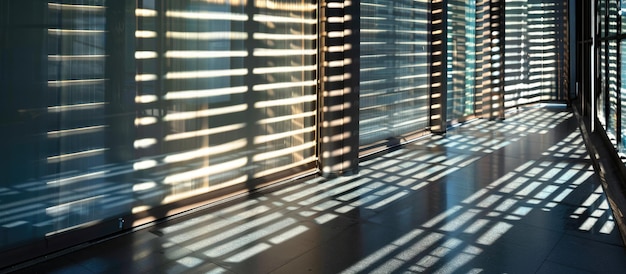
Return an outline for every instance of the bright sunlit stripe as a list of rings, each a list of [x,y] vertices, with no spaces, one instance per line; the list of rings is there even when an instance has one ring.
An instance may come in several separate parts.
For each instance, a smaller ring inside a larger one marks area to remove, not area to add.
[[[248,162],[247,158],[242,158],[231,161],[209,166],[194,170],[180,173],[168,176],[164,180],[164,184],[175,184],[186,181],[203,177],[209,176],[230,170],[240,168],[245,166]]]
[[[238,130],[243,128],[247,125],[244,122],[239,124],[233,124],[225,126],[206,129],[194,131],[184,132],[180,133],[170,134],[165,137],[165,141],[171,141],[199,137],[209,136],[215,134],[221,133]]]
[[[602,226],[600,230],[600,233],[607,234],[611,234],[615,227],[615,223],[612,219],[612,217],[609,217],[609,220],[605,222]]]
[[[464,207],[457,205],[441,213],[427,222],[423,224],[423,227],[432,227],[438,223],[444,220],[449,218]]]
[[[47,133],[48,138],[57,138],[76,135],[83,134],[87,134],[101,132],[107,127],[102,125],[101,125],[99,126],[95,126],[79,128],[61,130],[55,131],[51,131]]]
[[[135,30],[135,37],[138,38],[155,38],[157,37],[157,33],[154,31],[141,30],[137,30],[136,32]]]
[[[239,185],[248,181],[249,180],[247,174],[239,177],[229,180],[225,182],[221,182],[215,186],[203,187],[183,192],[172,194],[164,198],[162,204],[169,204],[189,198],[208,193],[217,189],[221,189],[227,187],[235,185]],[[167,217],[172,215],[168,212]],[[177,213],[175,210],[173,214]],[[206,232],[206,226],[205,229]]]
[[[414,229],[414,230],[406,234],[402,237],[391,244],[385,246],[372,253],[355,264],[341,272],[342,274],[353,273],[363,273],[367,271],[364,271],[377,263],[383,262],[384,258],[388,257],[402,246],[406,245],[407,243],[415,240],[423,231],[419,229]]]
[[[243,32],[182,32],[168,31],[166,33],[166,37],[175,39],[194,40],[243,40],[248,38],[247,33]]]
[[[244,93],[248,91],[248,86],[240,86],[238,87],[233,87],[213,89],[199,90],[172,91],[168,92],[165,96],[165,100],[189,99],[204,98],[216,96],[220,96],[238,94]]]
[[[219,145],[215,145],[210,147],[205,147],[191,151],[175,154],[170,155],[165,157],[163,161],[166,163],[173,163],[191,160],[227,152],[232,152],[238,149],[245,147],[247,143],[246,139],[240,139],[231,142]]]
[[[311,112],[306,112],[289,115],[285,115],[276,117],[268,118],[257,121],[257,124],[261,124],[259,125],[274,123],[291,120],[304,118],[316,116],[314,115],[318,114],[314,111],[309,111]]]
[[[292,98],[273,100],[264,101],[260,101],[255,103],[255,108],[262,108],[278,106],[283,106],[292,105],[310,102],[313,102],[317,100],[317,96],[315,95],[307,95],[309,96],[304,96]]]
[[[591,231],[595,224],[598,220],[598,218],[594,217],[588,217],[579,227],[578,229],[580,230],[587,231]]]
[[[315,49],[264,49],[256,48],[258,49],[254,49],[253,55],[257,57],[261,57],[288,56],[312,56],[317,54],[317,50]]]
[[[327,17],[326,21],[329,23],[337,24],[338,23],[344,23],[344,17],[340,16],[330,16],[328,17]]]
[[[283,149],[267,152],[254,155],[253,160],[255,162],[267,160],[280,157],[280,156],[289,155],[296,153],[303,152],[301,151],[306,150],[315,147],[316,143],[314,142],[308,142],[301,145],[288,147]]]
[[[61,29],[48,29],[48,34],[53,35],[90,35],[99,34],[103,34],[107,31],[101,30],[81,30]]]
[[[72,105],[54,106],[48,107],[48,112],[60,112],[69,111],[84,110],[88,110],[100,108],[104,107],[105,103],[101,102],[97,102],[99,103],[94,103],[78,104]]]
[[[367,209],[371,209],[374,210],[382,207],[399,199],[408,195],[408,192],[407,191],[404,191],[400,192],[388,197],[383,197],[384,199],[366,207]]]
[[[259,22],[285,23],[306,24],[310,25],[314,25],[317,24],[317,19],[310,19],[298,17],[273,16],[260,14],[255,14],[253,18],[254,21]]]
[[[135,9],[135,15],[138,17],[155,17],[159,14],[158,13],[156,10],[146,9],[142,9],[138,8],[140,9]]]
[[[254,91],[263,91],[275,89],[292,88],[294,88],[306,86],[311,87],[316,85],[316,81],[314,80],[310,80],[312,81],[296,82],[285,82],[268,84],[254,85],[253,88]]]
[[[302,225],[298,225],[298,226],[282,233],[269,239],[269,241],[273,244],[277,245],[286,241],[303,233],[309,230],[306,226]]]
[[[94,61],[101,60],[105,59],[109,55],[48,55],[48,59],[51,61]]]
[[[46,182],[46,185],[52,186],[53,185],[57,185],[61,186],[81,181],[83,181],[91,179],[102,178],[106,173],[107,175],[107,171],[99,171],[95,172],[69,177],[56,179],[51,181]]]
[[[248,56],[248,51],[207,51],[191,50],[187,50],[183,51],[179,50],[180,51],[168,51],[165,53],[165,57],[170,58],[178,58],[182,59],[197,58],[214,58],[235,57],[244,57]]]
[[[144,182],[135,184],[132,189],[133,191],[134,192],[143,191],[151,189],[157,186],[158,185],[154,182],[150,181],[151,182]]]
[[[206,78],[210,78],[228,76],[243,76],[248,74],[248,69],[233,69],[231,70],[214,70],[192,71],[174,72],[170,72],[165,75],[165,79],[187,79]]]
[[[156,117],[141,117],[135,119],[134,124],[137,126],[144,126],[148,125],[155,124],[159,121],[158,120]]]
[[[347,43],[340,46],[331,46],[327,47],[327,51],[330,52],[344,52],[352,49],[352,45]]]
[[[158,76],[155,74],[139,74],[135,75],[135,81],[140,82],[154,81],[158,79]]]
[[[327,33],[327,36],[330,38],[342,38],[348,36],[349,36],[352,34],[351,30],[345,30],[341,31],[331,31]]]
[[[196,12],[186,11],[167,11],[166,14],[167,17],[178,18],[190,19],[211,20],[219,20],[242,21],[247,21],[249,17],[244,14],[229,13],[217,12],[200,12],[194,11]]]
[[[347,59],[331,61],[325,61],[324,63],[324,67],[335,68],[342,67],[352,64],[352,59],[347,58]],[[362,69],[361,71],[363,71]]]
[[[107,8],[103,6],[93,5],[88,5],[70,4],[50,3],[48,3],[48,8],[52,9],[67,10],[71,10],[92,11],[103,11]]]
[[[63,154],[55,156],[48,157],[47,160],[48,163],[59,163],[59,162],[72,160],[99,155],[103,153],[109,149],[107,148],[101,148],[97,149],[94,149],[83,151],[72,153]]]
[[[149,103],[156,102],[158,99],[159,98],[155,95],[139,95],[135,97],[135,102],[138,103]]]
[[[312,66],[296,66],[274,67],[270,67],[254,68],[253,70],[253,74],[260,74],[281,73],[298,72],[311,71],[315,71],[317,68],[316,64]]]
[[[308,40],[312,41],[317,39],[317,35],[313,34],[312,35],[300,34],[285,34],[263,33],[254,33],[252,38],[259,40]]]
[[[361,33],[368,34],[376,34],[381,33],[388,32],[387,30],[377,29],[361,29]]]
[[[146,139],[135,140],[133,144],[134,148],[137,149],[141,149],[148,148],[156,144],[157,144],[157,139],[153,138],[144,138]]]
[[[206,3],[215,4],[235,6],[245,5],[246,1],[247,0],[194,0],[196,1],[200,1]]]
[[[158,164],[156,160],[142,160],[144,161],[140,161],[133,164],[133,169],[136,170],[142,170],[151,168],[157,166],[157,164]]]
[[[177,264],[185,267],[188,269],[192,269],[204,262],[204,260],[202,259],[197,258],[189,256],[187,256],[176,260],[176,262]]]
[[[305,128],[302,128],[302,129],[283,132],[276,133],[267,135],[263,135],[255,136],[254,141],[255,144],[260,144],[280,139],[299,135],[309,133],[315,131],[315,127],[309,127]]]
[[[172,113],[165,116],[163,121],[171,121],[180,120],[193,119],[201,117],[208,117],[212,116],[228,114],[245,111],[247,107],[246,103],[238,105],[220,108],[205,109],[205,110],[186,112]]]
[[[588,207],[590,206],[598,200],[601,196],[602,195],[597,193],[593,193],[592,192],[585,202],[583,202],[582,206]]]
[[[106,79],[83,79],[81,80],[52,80],[48,81],[48,86],[51,87],[64,87],[68,86],[85,85],[103,84],[104,83]]]
[[[247,248],[246,249],[242,251],[238,251],[235,255],[231,256],[226,259],[226,262],[233,263],[238,263],[243,261],[268,249],[272,247],[272,246],[266,243],[260,242],[262,243],[258,243],[251,247]]]
[[[155,51],[136,51],[135,54],[135,59],[141,60],[142,59],[153,59],[158,57],[158,53]]]
[[[308,4],[303,2],[297,3],[290,3],[282,1],[281,2],[269,0],[263,1],[255,1],[255,5],[260,8],[265,8],[273,10],[292,11],[300,12],[313,11],[317,10],[317,5],[313,4]]]
[[[202,253],[206,256],[213,257],[225,256],[226,254],[233,253],[236,251],[244,250],[244,254],[246,247],[250,246],[254,243],[259,242],[263,239],[296,223],[296,220],[292,218],[281,218],[272,222],[265,222],[260,230],[260,226],[257,227],[246,224],[249,228],[247,232],[240,231],[236,234],[239,236],[244,235],[246,236],[241,237],[236,241],[231,241],[223,242],[221,241],[227,235],[215,235],[220,237],[219,241],[213,240],[215,242],[221,242],[223,243],[210,245],[208,249]],[[245,225],[242,229],[246,229]],[[262,218],[256,218],[257,220]]]
[[[492,227],[487,231],[480,237],[478,239],[476,242],[487,246],[493,245],[493,243],[506,233],[509,230],[514,226],[510,224],[503,222],[499,222],[494,226]]]

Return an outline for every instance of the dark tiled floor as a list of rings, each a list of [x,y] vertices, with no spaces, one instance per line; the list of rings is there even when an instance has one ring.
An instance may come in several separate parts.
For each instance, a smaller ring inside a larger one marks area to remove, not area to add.
[[[574,119],[566,110],[535,108],[511,117],[503,122],[477,121],[455,128],[444,136],[433,136],[362,162],[360,175],[329,180],[318,178],[296,183],[224,204],[127,235],[21,270],[26,273],[48,272],[57,273],[307,273],[471,272],[500,273],[623,273],[626,269],[626,254],[606,200],[592,167]]]

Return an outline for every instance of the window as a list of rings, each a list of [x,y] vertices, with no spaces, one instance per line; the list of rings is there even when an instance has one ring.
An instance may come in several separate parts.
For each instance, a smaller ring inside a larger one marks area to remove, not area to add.
[[[360,146],[370,146],[377,143],[390,144],[398,143],[398,139],[409,133],[425,129],[428,125],[427,113],[428,105],[428,1],[398,0],[365,0],[360,2],[361,15],[360,74]]]

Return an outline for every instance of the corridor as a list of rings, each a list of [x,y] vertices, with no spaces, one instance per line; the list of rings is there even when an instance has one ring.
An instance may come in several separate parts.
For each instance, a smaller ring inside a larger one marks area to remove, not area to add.
[[[504,273],[618,273],[626,269],[626,253],[601,186],[594,172],[575,119],[569,110],[560,106],[528,108],[508,115],[505,121],[477,120],[452,128],[444,136],[432,135],[398,148],[361,159],[359,175],[333,179],[309,178],[287,182],[205,208],[194,210],[184,215],[29,266],[19,271],[26,273],[384,273]]]

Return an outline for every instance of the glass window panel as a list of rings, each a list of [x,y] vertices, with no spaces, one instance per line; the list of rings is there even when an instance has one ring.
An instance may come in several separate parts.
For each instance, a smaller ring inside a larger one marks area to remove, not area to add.
[[[598,11],[597,10],[598,15],[599,15],[597,20],[599,20],[599,30],[598,30],[601,37],[605,37],[606,36],[606,32],[608,28],[606,23],[607,13],[607,9],[606,4],[607,6],[607,0],[599,0],[597,5]]]
[[[624,0],[620,0],[619,3],[620,7],[619,8],[618,14],[621,22],[620,27],[620,33],[626,33],[626,1]]]
[[[447,118],[449,121],[459,119],[474,113],[476,76],[476,4],[475,0],[454,0],[448,2],[447,48],[447,73],[448,81],[447,85],[448,89],[447,94]]]
[[[505,40],[505,106],[510,107],[547,100],[555,100],[559,91],[560,70],[559,65],[564,62],[562,43],[565,39],[562,29],[564,24],[562,19],[566,17],[561,1],[519,0],[521,1],[507,1],[505,9]]]
[[[608,114],[607,134],[611,137],[614,145],[618,145],[615,143],[617,132],[617,101],[619,94],[617,83],[618,79],[617,64],[617,42],[611,39],[608,44],[609,45],[608,58],[608,72],[607,76],[608,86],[609,109],[607,110]]]
[[[608,3],[608,11],[607,9],[608,15],[608,27],[607,25],[608,30],[608,34],[609,36],[613,36],[617,34],[618,32],[618,22],[619,4],[618,0],[609,0]]]
[[[507,1],[505,7],[505,67],[504,71],[505,75],[504,85],[505,95],[505,107],[513,107],[527,102],[532,97],[533,93],[528,87],[528,78],[529,64],[528,60],[529,46],[528,39],[529,35],[528,20],[528,0],[516,0],[514,1]]]
[[[365,0],[360,2],[361,21],[360,64],[360,145],[368,145],[423,129],[427,127],[428,77],[427,43],[428,15],[428,1],[422,0]]]
[[[529,31],[529,75],[528,79],[529,85],[529,89],[534,92],[537,100],[548,100],[555,99],[556,92],[557,68],[557,44],[562,35],[558,30],[558,10],[555,1],[546,2],[533,0],[529,2],[529,13],[528,17]]]
[[[2,151],[13,161],[0,165],[4,179],[0,184],[0,251],[43,237],[171,203],[233,185],[242,185],[258,178],[293,168],[312,164],[316,161],[317,5],[315,1],[280,0],[268,4],[264,1],[247,1],[255,6],[246,6],[245,1],[65,0],[38,4],[2,5],[1,15],[11,11],[24,17],[12,17],[0,44],[0,88],[3,92],[0,126]]]
[[[621,128],[621,139],[622,143],[618,145],[621,153],[626,154],[626,125],[624,124],[626,120],[626,70],[626,41],[620,41],[620,80],[621,78],[620,84],[621,108],[622,116],[620,128]]]
[[[117,194],[121,198],[129,196],[123,189],[128,187],[130,182],[124,182],[118,185],[104,176],[107,171],[103,167],[108,161],[108,153],[111,147],[106,134],[109,115],[124,115],[107,106],[107,95],[106,54],[107,25],[110,18],[107,18],[106,1],[48,2],[49,24],[47,31],[47,91],[49,95],[48,110],[46,117],[47,152],[45,160],[46,174],[43,178],[32,178],[38,183],[46,186],[54,194],[54,198],[47,200],[43,209],[44,222],[31,224],[41,230],[37,234],[53,233],[97,220],[108,211],[104,203]],[[115,209],[113,214],[119,213],[111,201],[110,207]],[[86,179],[73,179],[84,175]]]
[[[601,41],[600,48],[600,74],[603,80],[599,85],[599,89],[596,98],[597,116],[601,124],[606,128],[607,125],[606,120],[607,117],[606,112],[606,87],[605,83],[606,79],[608,62],[606,52],[607,54],[606,45],[607,45],[606,41]]]

